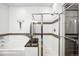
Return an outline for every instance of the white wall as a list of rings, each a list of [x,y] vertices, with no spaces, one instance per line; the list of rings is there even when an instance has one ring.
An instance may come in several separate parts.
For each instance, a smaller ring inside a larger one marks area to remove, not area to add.
[[[16,32],[21,33],[29,33],[30,29],[30,24],[32,21],[32,13],[48,13],[52,10],[49,10],[52,8],[48,7],[9,7],[9,21],[10,19],[9,24],[9,29],[11,33],[18,33]],[[20,36],[21,37],[17,36],[19,37],[15,36],[10,36],[9,39],[8,46],[9,44],[8,48],[10,49],[14,49],[17,50],[15,49],[20,50],[24,50],[25,49],[26,51],[26,55],[37,55],[37,48],[27,48],[29,47],[25,48],[24,48],[24,46],[27,42],[29,39],[28,37]],[[18,25],[17,20],[19,20],[20,19],[24,20],[24,23],[22,25],[22,30],[19,29],[19,23]],[[29,54],[28,51],[31,51]]]
[[[4,4],[0,4],[0,34],[7,33],[9,32],[9,11],[8,6]],[[6,45],[8,41],[8,37],[0,37],[0,46],[1,49],[8,47]],[[2,41],[6,41],[3,43],[1,41]]]
[[[0,28],[0,34],[3,33],[7,33],[9,30],[9,15],[8,10],[9,12],[8,8],[9,7],[3,4],[0,4],[0,25],[1,23]]]

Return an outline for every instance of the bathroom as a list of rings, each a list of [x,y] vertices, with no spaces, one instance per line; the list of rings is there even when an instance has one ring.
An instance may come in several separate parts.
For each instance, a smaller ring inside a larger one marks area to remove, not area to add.
[[[0,56],[72,56],[77,55],[78,57],[78,51],[73,53],[73,51],[78,50],[78,42],[77,43],[78,39],[78,35],[79,31],[77,30],[79,22],[78,24],[78,14],[79,4],[77,3],[0,3]],[[74,39],[68,36],[72,35],[72,37],[77,36],[77,41]],[[70,43],[72,43],[73,47],[69,47],[71,46],[69,44],[68,46],[66,45]],[[70,42],[72,41],[67,41],[70,40],[77,42],[76,43]],[[71,50],[74,50],[72,51],[67,50],[70,49],[71,48]],[[73,48],[75,46],[77,46],[77,47]]]

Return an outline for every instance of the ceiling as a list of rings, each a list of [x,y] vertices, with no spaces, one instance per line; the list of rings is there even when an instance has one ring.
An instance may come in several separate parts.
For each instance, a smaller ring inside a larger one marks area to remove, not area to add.
[[[4,4],[9,6],[10,7],[33,7],[31,6],[35,7],[33,6],[38,7],[50,7],[54,4],[52,3],[4,3]]]
[[[78,11],[78,4],[73,4],[69,3],[67,4],[63,7],[67,8],[69,9],[66,9],[66,11]],[[73,5],[70,7],[68,6]],[[70,8],[68,8],[68,7],[69,7]]]

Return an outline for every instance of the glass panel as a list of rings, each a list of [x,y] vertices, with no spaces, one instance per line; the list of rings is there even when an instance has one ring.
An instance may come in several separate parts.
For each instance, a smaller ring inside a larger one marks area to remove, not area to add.
[[[59,21],[56,21],[56,20],[59,20],[59,15],[55,15],[55,14],[54,15],[44,15],[44,17],[43,20],[45,21],[47,19],[47,21],[46,22],[49,22],[49,24],[43,24],[43,33],[48,33],[48,34],[50,33],[50,34],[52,34],[52,35],[45,35],[43,36],[43,47],[44,49],[43,49],[43,54],[44,56],[58,56],[59,55],[59,38],[55,37],[54,35],[57,35],[58,36],[59,35]],[[47,17],[47,16],[50,16],[50,17]],[[56,22],[55,21],[56,21]]]
[[[74,56],[78,55],[78,46],[77,42],[78,38],[77,26],[78,14],[78,5],[77,4],[73,4],[70,8],[66,9],[65,14],[65,37],[69,37],[67,38],[65,38],[65,55],[68,56]],[[69,4],[69,3],[68,2],[68,4]],[[65,7],[66,7],[66,6],[65,5]],[[71,40],[72,39],[74,40]]]

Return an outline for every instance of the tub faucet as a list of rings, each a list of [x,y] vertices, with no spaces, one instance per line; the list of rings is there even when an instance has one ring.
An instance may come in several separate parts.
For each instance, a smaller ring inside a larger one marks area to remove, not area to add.
[[[29,34],[30,38],[33,38],[34,32],[34,25],[32,24],[37,23],[39,22],[36,21],[32,21],[30,24],[30,36]]]
[[[32,40],[33,36],[33,22],[31,22],[30,27],[30,34],[29,35]]]

